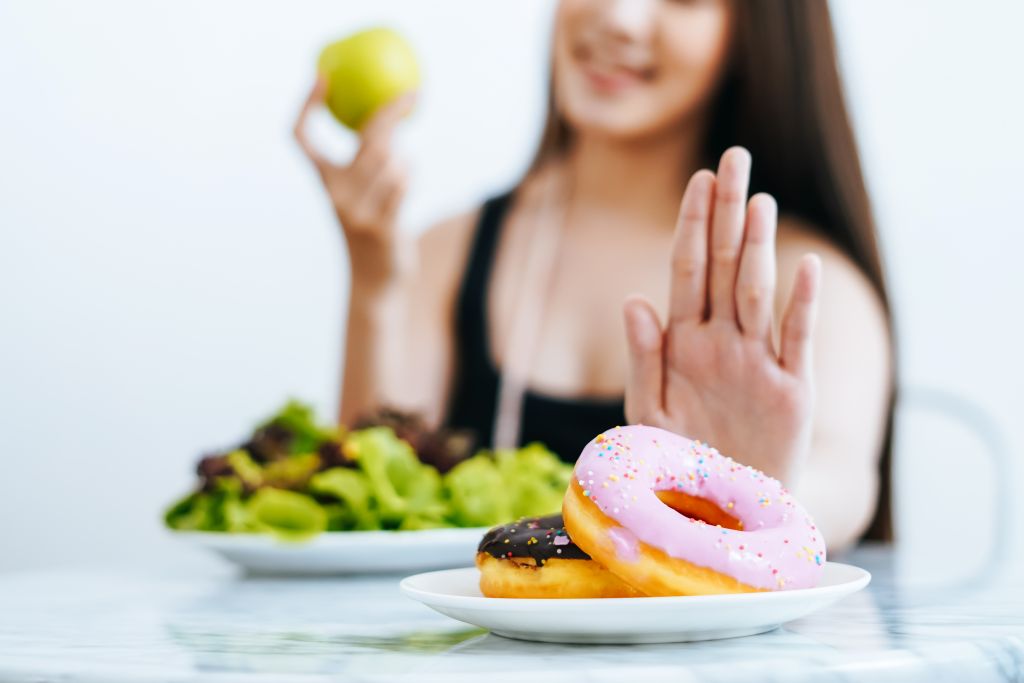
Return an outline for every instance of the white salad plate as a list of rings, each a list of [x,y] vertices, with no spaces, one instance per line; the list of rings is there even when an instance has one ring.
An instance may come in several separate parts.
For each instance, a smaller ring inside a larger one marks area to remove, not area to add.
[[[486,528],[445,528],[413,531],[373,531],[327,532],[302,541],[286,541],[267,534],[196,532],[172,532],[174,536],[213,552],[251,572],[263,574],[306,575],[319,575],[422,571],[464,565],[467,557],[473,557]]]
[[[463,568],[419,574],[404,579],[399,586],[404,594],[453,619],[487,629],[498,635],[516,639],[547,642],[611,644],[683,642],[737,637],[761,633],[824,608],[865,587],[870,582],[870,573],[855,566],[827,562],[820,585],[815,588],[744,594],[640,598],[581,599],[516,599],[483,597],[479,589],[479,571],[475,568]]]

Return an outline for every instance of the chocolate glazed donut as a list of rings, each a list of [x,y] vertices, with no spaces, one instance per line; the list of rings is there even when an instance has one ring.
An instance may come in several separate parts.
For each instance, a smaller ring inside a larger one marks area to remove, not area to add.
[[[548,560],[555,558],[589,560],[589,556],[570,539],[565,529],[561,513],[545,517],[521,519],[514,523],[495,527],[486,533],[479,545],[478,552],[488,554],[497,559],[520,558],[532,558],[537,566],[542,566]]]
[[[513,523],[496,527],[487,532],[478,547],[476,562],[481,574],[480,589],[486,597],[516,598],[584,598],[637,597],[642,595],[594,561],[572,541],[565,529],[561,514],[546,517],[521,519]]]

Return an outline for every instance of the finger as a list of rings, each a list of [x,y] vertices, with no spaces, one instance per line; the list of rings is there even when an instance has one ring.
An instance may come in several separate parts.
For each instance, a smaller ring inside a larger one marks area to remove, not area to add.
[[[813,337],[820,284],[821,261],[819,257],[813,254],[805,254],[799,263],[792,292],[783,317],[781,331],[781,349],[780,360],[783,367],[797,374],[805,374],[811,371]]]
[[[715,175],[707,169],[699,171],[692,176],[683,195],[672,247],[669,317],[672,324],[686,320],[703,320],[707,306],[707,250],[708,228],[711,215],[711,205],[715,184]]]
[[[411,112],[416,100],[416,91],[411,91],[401,95],[374,113],[370,119],[364,126],[360,132],[362,143],[359,154],[375,153],[381,150],[385,151],[389,148],[394,131],[400,121]]]
[[[752,197],[748,204],[746,226],[737,279],[735,298],[738,321],[745,336],[755,339],[770,340],[771,323],[776,277],[775,240],[777,220],[777,208],[775,200],[769,195],[761,193]]]
[[[326,89],[326,83],[323,78],[318,77],[310,93],[302,107],[294,125],[293,132],[294,136],[304,153],[318,168],[322,168],[330,163],[315,148],[309,140],[306,131],[306,126],[311,112],[318,106],[323,103]]]
[[[663,333],[658,316],[650,302],[641,296],[633,295],[626,300],[623,311],[629,352],[630,371],[625,394],[625,410],[628,422],[632,424],[645,421],[649,423],[656,420],[662,409],[663,389],[662,385],[663,369],[662,343]]]
[[[709,292],[710,318],[735,321],[736,312],[734,292],[744,228],[751,159],[749,152],[742,147],[733,147],[726,151],[721,158],[716,180],[710,243],[710,261]]]

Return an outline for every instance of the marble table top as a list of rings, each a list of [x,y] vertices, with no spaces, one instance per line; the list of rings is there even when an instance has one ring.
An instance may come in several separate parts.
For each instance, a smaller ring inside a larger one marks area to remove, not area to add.
[[[399,594],[396,576],[324,579],[259,578],[236,575],[175,575],[168,571],[64,571],[0,576],[0,681],[78,681],[102,683],[168,681],[311,683],[325,681],[567,682],[752,681],[757,680],[1024,681],[1024,574],[1016,563],[986,561],[955,576],[921,577],[905,570],[891,548],[864,547],[841,559],[873,572],[870,588],[824,611],[760,636],[689,644],[618,646],[567,646],[514,641],[474,629],[433,612]]]

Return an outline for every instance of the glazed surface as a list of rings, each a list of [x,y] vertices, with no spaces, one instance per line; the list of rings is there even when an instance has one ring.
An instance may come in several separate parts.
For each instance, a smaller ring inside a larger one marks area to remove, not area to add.
[[[640,556],[641,543],[661,551],[666,555],[717,571],[755,588],[778,590],[817,586],[825,564],[825,542],[805,509],[776,480],[755,469],[737,463],[711,447],[661,429],[639,425],[613,428],[597,436],[582,451],[573,474],[585,497],[619,526],[608,531],[618,557],[628,562]],[[675,491],[709,501],[742,524],[742,530],[729,529],[682,515],[657,498],[657,491]]]
[[[590,560],[589,556],[571,540],[564,526],[562,515],[556,514],[544,517],[521,519],[509,524],[495,527],[486,533],[478,547],[478,552],[486,553],[496,558],[533,558],[537,566],[541,566],[549,559],[577,559]]]

